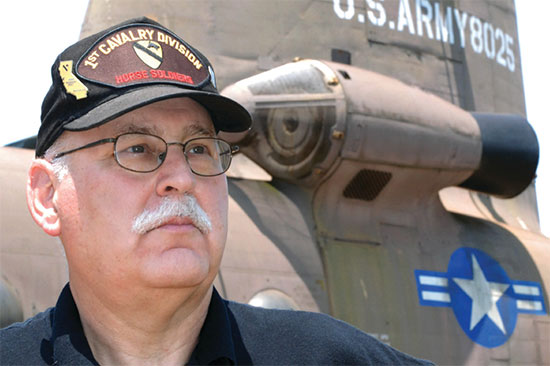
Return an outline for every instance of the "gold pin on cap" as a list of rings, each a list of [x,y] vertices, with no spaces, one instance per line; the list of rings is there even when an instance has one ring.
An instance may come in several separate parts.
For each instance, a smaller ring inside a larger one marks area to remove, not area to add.
[[[88,88],[72,73],[73,60],[67,61],[61,61],[58,69],[67,93],[71,94],[78,99],[82,99],[87,97]]]

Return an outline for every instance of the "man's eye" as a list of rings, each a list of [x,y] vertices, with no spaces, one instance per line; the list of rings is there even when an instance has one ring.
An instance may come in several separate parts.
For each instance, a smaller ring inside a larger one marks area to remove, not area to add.
[[[127,150],[127,152],[132,153],[138,154],[143,153],[145,153],[147,150],[145,146],[141,145],[132,145],[134,146],[130,146]]]
[[[208,153],[208,149],[204,146],[200,145],[197,145],[193,146],[189,149],[189,153],[197,155],[206,154]]]

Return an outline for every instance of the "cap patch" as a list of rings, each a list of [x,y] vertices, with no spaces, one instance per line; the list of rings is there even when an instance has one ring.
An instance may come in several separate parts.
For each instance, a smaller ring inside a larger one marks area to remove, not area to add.
[[[64,86],[67,93],[68,93],[76,97],[76,99],[82,99],[87,97],[88,88],[74,75],[72,70],[73,64],[73,60],[67,61],[61,61],[58,70]]]
[[[195,88],[210,79],[207,60],[202,60],[200,55],[192,51],[191,47],[177,36],[153,25],[138,25],[134,24],[117,29],[101,38],[91,48],[79,61],[77,68],[77,75],[87,80],[115,87],[153,83],[166,83],[177,84]]]

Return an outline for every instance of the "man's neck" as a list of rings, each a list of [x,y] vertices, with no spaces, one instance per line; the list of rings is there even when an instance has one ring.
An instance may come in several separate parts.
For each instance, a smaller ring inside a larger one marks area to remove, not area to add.
[[[95,358],[100,364],[135,365],[145,364],[182,365],[188,361],[198,341],[199,334],[207,314],[212,292],[212,285],[204,289],[177,289],[155,290],[146,293],[140,292],[140,296],[131,297],[126,304],[97,300],[103,297],[98,297],[84,291],[72,291],[78,308],[85,335]]]

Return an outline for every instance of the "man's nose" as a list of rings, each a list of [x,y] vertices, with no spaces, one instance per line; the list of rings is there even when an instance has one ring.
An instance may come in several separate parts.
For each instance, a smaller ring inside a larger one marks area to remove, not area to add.
[[[172,144],[168,146],[165,159],[158,171],[157,193],[161,196],[169,194],[180,194],[191,191],[194,189],[196,181],[196,175],[192,172],[190,167],[183,152],[183,147],[179,144]]]

